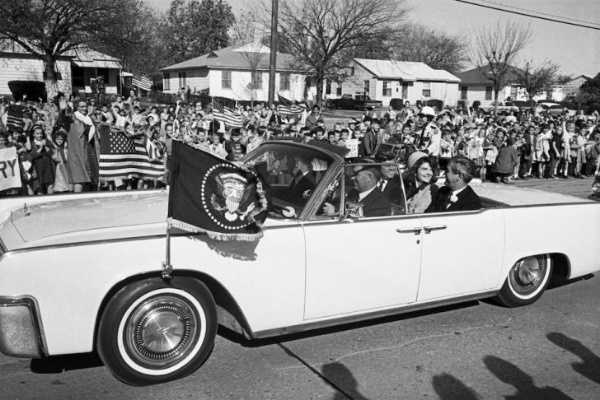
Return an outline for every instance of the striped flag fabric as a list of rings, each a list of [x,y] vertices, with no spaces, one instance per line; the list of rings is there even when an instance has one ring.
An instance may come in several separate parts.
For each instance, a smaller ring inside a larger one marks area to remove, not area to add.
[[[302,106],[294,104],[292,105],[285,105],[281,104],[277,106],[278,113],[285,116],[289,116],[298,117],[303,113],[304,109]]]
[[[165,173],[165,168],[164,161],[152,146],[152,158],[149,154],[145,136],[138,138],[130,138],[123,132],[116,129],[111,129],[108,125],[99,126],[100,136],[100,155],[99,162],[100,178],[107,179],[126,179],[132,177],[146,179],[158,179],[163,177]]]
[[[132,79],[132,85],[133,85],[141,89],[146,91],[150,91],[152,87],[152,81],[148,78],[144,76],[136,77],[135,75]]]
[[[14,131],[21,132],[23,131],[24,123],[23,119],[24,109],[22,106],[16,105],[10,105],[7,110],[7,128]]]
[[[223,107],[223,111],[213,111],[213,114],[216,120],[223,122],[227,126],[233,128],[239,128],[243,127],[244,117],[239,113],[227,107]]]

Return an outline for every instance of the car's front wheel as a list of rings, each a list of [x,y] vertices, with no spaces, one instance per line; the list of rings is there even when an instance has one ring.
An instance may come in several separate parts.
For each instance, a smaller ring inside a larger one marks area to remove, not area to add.
[[[176,277],[169,282],[158,279],[149,279],[128,284],[119,290],[108,302],[102,314],[98,330],[97,343],[97,350],[103,362],[119,380],[132,385],[145,385],[165,382],[185,376],[193,372],[205,362],[213,348],[217,325],[216,309],[213,297],[207,287],[201,282],[191,278]]]
[[[542,294],[549,283],[552,270],[551,260],[549,255],[537,255],[524,258],[516,262],[510,270],[505,282],[501,290],[496,299],[503,305],[510,307],[515,307],[530,304],[536,301]]]

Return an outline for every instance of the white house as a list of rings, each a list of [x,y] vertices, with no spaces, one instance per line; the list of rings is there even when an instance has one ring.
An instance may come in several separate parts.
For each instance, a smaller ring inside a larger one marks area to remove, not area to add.
[[[56,69],[59,78],[58,83],[59,90],[65,93],[69,93],[81,91],[91,93],[90,79],[99,76],[104,78],[106,93],[111,94],[117,94],[120,84],[119,74],[122,67],[120,61],[115,58],[88,48],[82,48],[77,50],[73,50],[58,58]],[[8,85],[9,81],[44,81],[44,65],[41,59],[27,51],[14,41],[2,40],[0,44],[0,95],[11,95]]]
[[[564,86],[564,91],[565,97],[576,97],[580,93],[580,89],[583,84],[592,79],[592,78],[585,75],[581,75],[574,78],[568,82]]]
[[[227,98],[242,101],[268,101],[269,67],[269,61],[270,49],[264,45],[249,44],[239,47],[227,47],[162,69],[163,75],[163,93],[176,93],[182,89],[189,89],[193,92],[205,92],[210,96]],[[300,101],[304,99],[305,90],[306,74],[294,66],[293,57],[289,54],[277,53],[275,92],[286,99]]]
[[[494,101],[494,94],[493,83],[487,76],[489,68],[488,66],[476,68],[456,74],[461,79],[460,90],[460,99],[470,104],[478,100],[482,106],[491,106]],[[523,101],[528,100],[527,91],[516,83],[517,77],[513,70],[508,72],[506,79],[506,83],[500,90],[498,94],[498,102],[504,102],[509,98],[514,101]]]
[[[383,101],[384,106],[389,105],[391,99],[397,98],[414,103],[419,100],[423,101],[433,99],[441,100],[447,105],[455,105],[458,99],[459,78],[444,70],[433,69],[423,62],[416,62],[385,60],[365,59],[355,58],[351,64],[349,78],[340,83],[327,81],[325,85],[324,94],[326,98],[336,98],[346,94],[367,94],[372,99]]]

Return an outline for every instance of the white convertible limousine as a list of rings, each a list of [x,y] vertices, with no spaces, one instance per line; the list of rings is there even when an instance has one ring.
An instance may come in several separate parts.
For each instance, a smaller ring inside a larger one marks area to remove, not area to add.
[[[264,236],[255,247],[243,242],[216,242],[201,234],[178,233],[171,237],[171,264],[174,269],[172,280],[161,279],[165,250],[167,195],[165,191],[79,194],[50,197],[7,199],[0,200],[0,352],[15,357],[37,358],[95,351],[118,379],[133,385],[158,383],[188,375],[203,364],[211,352],[218,324],[252,339],[287,334],[474,299],[495,297],[504,306],[521,306],[537,300],[551,280],[569,280],[600,270],[600,254],[595,244],[600,243],[600,204],[568,196],[486,183],[472,185],[483,201],[483,210],[406,215],[405,198],[395,204],[388,215],[368,218],[350,215],[344,201],[357,165],[347,165],[342,157],[317,147],[286,142],[269,142],[246,157],[247,166],[265,162],[272,209],[263,227]],[[316,188],[299,199],[290,198],[286,170],[298,155],[318,168]],[[324,202],[335,203],[339,215],[323,214]]]

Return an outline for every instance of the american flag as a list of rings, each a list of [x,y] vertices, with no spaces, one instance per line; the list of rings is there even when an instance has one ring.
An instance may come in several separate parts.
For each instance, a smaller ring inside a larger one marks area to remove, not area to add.
[[[298,105],[285,105],[281,104],[276,107],[280,115],[295,117],[297,118],[303,113],[304,109],[302,106]]]
[[[126,179],[132,177],[147,179],[157,179],[163,177],[165,173],[165,167],[164,162],[160,154],[156,154],[156,149],[152,146],[147,146],[145,137],[138,139],[131,138],[121,131],[105,126],[100,126],[100,156],[99,163],[100,177],[106,179]],[[152,149],[152,158],[149,154],[148,148]]]
[[[15,131],[22,132],[24,126],[23,115],[24,107],[17,105],[10,105],[7,110],[7,128]]]
[[[223,122],[226,126],[235,128],[239,128],[243,127],[244,117],[238,112],[234,111],[228,107],[224,107],[222,112],[220,111],[213,111],[213,114],[216,120]]]
[[[140,76],[139,78],[135,76],[132,79],[132,85],[141,88],[141,89],[146,91],[150,91],[152,87],[152,81],[148,78],[144,76]]]

